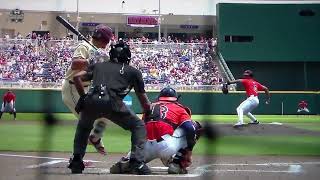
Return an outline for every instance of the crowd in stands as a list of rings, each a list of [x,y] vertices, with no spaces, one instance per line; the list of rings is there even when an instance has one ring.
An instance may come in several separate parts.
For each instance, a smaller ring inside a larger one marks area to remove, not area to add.
[[[189,85],[193,86],[210,85],[215,85],[222,81],[217,68],[212,61],[206,60],[206,54],[209,43],[201,44],[183,44],[175,43],[147,44],[139,43],[140,40],[132,40],[128,41],[131,47],[132,53],[132,57],[131,64],[141,70],[145,83],[153,86],[160,85]],[[70,65],[73,51],[77,43],[71,40],[57,41],[47,40],[37,41],[31,38],[27,40],[0,40],[0,81],[5,82],[50,82],[59,84],[63,81],[65,72]]]

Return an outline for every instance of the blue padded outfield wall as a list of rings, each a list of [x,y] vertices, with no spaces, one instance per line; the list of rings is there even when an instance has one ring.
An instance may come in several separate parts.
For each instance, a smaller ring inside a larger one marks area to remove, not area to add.
[[[219,92],[181,92],[181,102],[191,108],[193,114],[236,114],[236,107],[245,99],[245,95],[243,92],[239,93],[232,93],[225,95]],[[281,114],[281,104],[283,101],[284,107],[284,114],[296,114],[298,102],[305,99],[309,104],[309,108],[312,114],[320,114],[320,96],[319,92],[276,92],[272,94],[271,105],[264,105],[265,95],[260,95],[261,105],[253,112],[256,114]],[[68,110],[61,100],[61,91],[57,90],[17,90],[13,89],[17,96],[16,105],[17,112],[44,112],[44,103],[49,103],[47,99],[45,94],[50,94],[52,100],[50,103],[52,103],[52,112],[69,112]],[[134,93],[129,93],[132,98],[127,98],[126,101],[129,105],[132,99],[132,109],[137,113],[141,113],[141,109],[138,101]],[[159,92],[148,92],[149,100],[155,100]],[[2,94],[6,91],[0,88],[0,93]]]

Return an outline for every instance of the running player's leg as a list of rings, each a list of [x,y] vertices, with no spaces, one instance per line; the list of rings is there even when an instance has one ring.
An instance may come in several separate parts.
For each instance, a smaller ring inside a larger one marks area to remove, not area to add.
[[[0,113],[0,120],[5,109],[5,105],[3,101]]]
[[[9,109],[12,111],[10,111],[13,115],[14,116],[14,120],[16,120],[16,111],[15,106],[13,101],[9,101],[11,102],[9,103],[11,108]]]

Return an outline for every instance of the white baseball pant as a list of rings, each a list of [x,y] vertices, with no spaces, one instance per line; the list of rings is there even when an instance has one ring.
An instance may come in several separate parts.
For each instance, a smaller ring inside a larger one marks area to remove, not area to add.
[[[256,121],[256,119],[251,112],[254,109],[259,105],[259,100],[257,96],[250,95],[252,96],[249,97],[238,106],[236,110],[237,110],[238,118],[238,123],[244,124],[243,123],[243,115],[246,115],[252,121]]]

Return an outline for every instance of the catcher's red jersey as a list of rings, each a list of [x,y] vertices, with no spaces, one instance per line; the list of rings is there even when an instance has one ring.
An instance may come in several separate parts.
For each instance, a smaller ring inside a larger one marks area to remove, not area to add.
[[[253,79],[242,79],[241,81],[246,91],[246,93],[248,97],[252,95],[254,96],[258,96],[258,91],[260,91],[264,90],[262,85],[258,82]]]
[[[191,119],[190,115],[187,112],[184,106],[176,102],[160,101],[157,102],[152,104],[151,109],[152,109],[151,113],[152,114],[147,117],[144,118],[145,124],[146,122],[147,138],[149,140],[156,140],[160,139],[163,135],[167,134],[172,135],[175,129],[181,124],[185,121]]]
[[[14,93],[10,92],[8,92],[4,94],[3,99],[4,102],[7,103],[11,102],[12,100],[15,101],[16,97]]]

